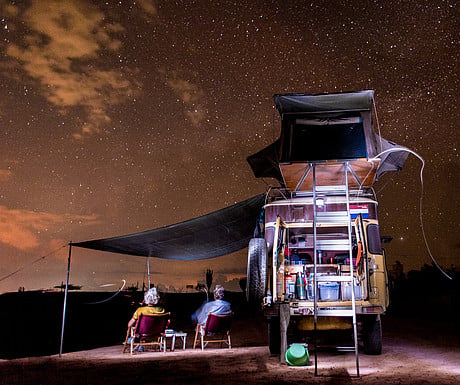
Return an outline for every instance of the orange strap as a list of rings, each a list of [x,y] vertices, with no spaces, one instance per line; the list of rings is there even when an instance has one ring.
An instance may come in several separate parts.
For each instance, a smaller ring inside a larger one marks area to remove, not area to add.
[[[354,266],[358,267],[362,256],[362,243],[363,242],[359,241],[357,247],[358,245],[358,249],[356,259],[356,265]]]

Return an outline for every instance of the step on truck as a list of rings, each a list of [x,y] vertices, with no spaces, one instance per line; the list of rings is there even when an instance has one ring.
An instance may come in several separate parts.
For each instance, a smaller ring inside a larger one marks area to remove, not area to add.
[[[377,355],[382,353],[382,329],[381,318],[389,304],[388,277],[378,218],[378,203],[373,192],[373,186],[384,173],[401,169],[407,157],[405,149],[377,135],[373,126],[374,91],[365,91],[329,94],[274,94],[274,101],[281,118],[281,131],[279,140],[247,159],[256,177],[270,178],[279,184],[268,191],[255,234],[249,245],[246,294],[249,301],[261,305],[268,324],[269,345],[271,354],[281,353],[283,342],[283,312],[288,312],[288,323],[303,331],[316,331],[351,328],[353,323],[365,353]]]

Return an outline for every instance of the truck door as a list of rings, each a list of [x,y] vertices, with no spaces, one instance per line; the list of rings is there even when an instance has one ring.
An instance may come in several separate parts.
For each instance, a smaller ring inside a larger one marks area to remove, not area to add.
[[[284,274],[284,261],[285,257],[286,237],[287,229],[286,225],[280,216],[278,216],[276,222],[275,232],[274,236],[273,247],[272,264],[273,270],[272,274],[273,282],[272,286],[273,290],[273,299],[276,301],[283,301],[285,293]]]

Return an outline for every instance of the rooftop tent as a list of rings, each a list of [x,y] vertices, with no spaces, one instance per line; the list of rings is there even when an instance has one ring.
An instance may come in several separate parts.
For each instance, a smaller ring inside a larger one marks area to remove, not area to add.
[[[340,172],[339,162],[349,160],[352,179],[351,187],[370,188],[384,172],[402,169],[408,154],[405,148],[379,137],[373,130],[372,114],[374,95],[374,90],[327,94],[274,94],[274,102],[281,116],[281,131],[280,138],[269,146],[248,158],[247,159],[256,177],[272,177],[278,180],[281,186],[295,191],[311,189],[312,179],[309,167],[311,163],[321,163],[317,170],[324,183],[335,183]]]
[[[295,162],[333,160],[348,160],[371,157],[377,154],[376,149],[376,139],[372,127],[371,115],[373,104],[373,90],[347,93],[309,95],[305,94],[274,94],[274,101],[282,120],[281,143],[279,150],[280,163],[286,164]]]
[[[155,229],[137,233],[108,238],[72,243],[73,246],[123,254],[177,260],[193,260],[214,258],[232,253],[247,247],[253,235],[256,224],[265,201],[265,194],[261,194],[244,201],[206,215],[182,222]]]

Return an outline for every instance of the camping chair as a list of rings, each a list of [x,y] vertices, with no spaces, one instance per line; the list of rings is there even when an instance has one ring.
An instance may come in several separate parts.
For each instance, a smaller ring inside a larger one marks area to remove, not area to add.
[[[209,313],[205,325],[197,324],[195,337],[194,344],[193,348],[195,349],[198,336],[200,333],[201,348],[203,351],[205,346],[209,343],[219,343],[221,344],[226,343],[231,350],[231,345],[230,328],[233,316],[233,313],[225,315],[218,315],[213,313]]]
[[[135,326],[128,328],[128,329],[123,349],[124,354],[128,346],[130,347],[130,353],[133,354],[134,348],[138,346],[140,347],[149,346],[155,346],[166,352],[166,348],[165,329],[169,326],[170,318],[170,313],[163,313],[165,314],[151,315],[141,315],[138,320]]]

